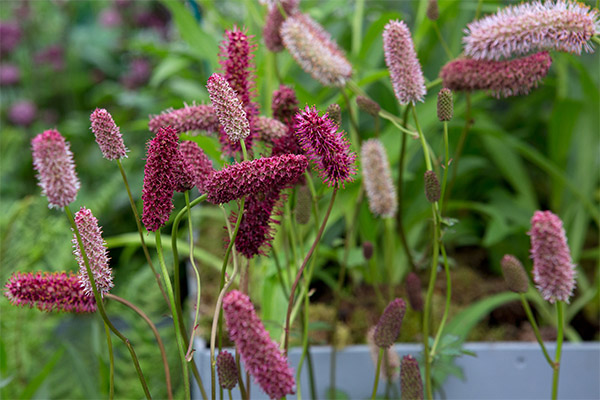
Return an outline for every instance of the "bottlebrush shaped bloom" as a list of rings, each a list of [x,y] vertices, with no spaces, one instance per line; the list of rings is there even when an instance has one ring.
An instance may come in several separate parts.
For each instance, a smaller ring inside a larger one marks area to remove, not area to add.
[[[562,222],[559,217],[549,211],[536,211],[531,221],[531,228],[528,234],[531,240],[531,257],[533,261],[533,277],[537,287],[544,299],[553,304],[556,300],[568,302],[575,286],[575,271]]]
[[[250,133],[250,129],[246,113],[243,108],[242,104],[236,93],[231,87],[225,78],[221,74],[214,73],[208,80],[207,87],[213,106],[220,122],[230,141],[235,142],[248,137]]]
[[[273,117],[286,124],[288,128],[286,134],[281,138],[274,141],[272,149],[272,155],[285,154],[301,154],[302,152],[295,134],[294,124],[295,115],[298,111],[298,101],[294,90],[284,85],[280,85],[279,89],[273,92],[272,107]]]
[[[120,130],[107,110],[96,108],[96,110],[90,115],[91,129],[95,136],[97,142],[105,159],[111,160],[120,159],[126,157],[127,150],[124,144]]]
[[[437,105],[437,116],[440,121],[450,121],[453,116],[453,100],[452,91],[447,88],[443,88],[438,92]]]
[[[438,178],[436,174],[433,170],[427,170],[424,174],[424,181],[425,197],[430,203],[434,203],[440,200],[441,194],[441,189],[440,184]]]
[[[179,154],[178,153],[178,137],[175,131],[171,127],[160,128],[156,136],[148,142],[142,194],[143,205],[142,222],[148,231],[156,231],[168,221],[171,212],[173,208],[172,199],[177,183],[177,176],[176,171]]]
[[[238,379],[238,369],[234,358],[229,352],[225,351],[221,351],[217,356],[216,360],[217,372],[219,379],[219,383],[222,388],[229,390],[233,389],[237,385]]]
[[[159,115],[151,116],[149,123],[149,129],[156,134],[163,127],[170,126],[178,133],[189,132],[206,131],[211,133],[215,133],[219,132],[219,121],[217,115],[213,106],[209,105],[198,105],[194,104],[190,106],[186,104],[182,109],[170,109],[166,110]]]
[[[214,170],[212,162],[198,145],[198,144],[192,141],[184,141],[179,144],[179,149],[187,163],[191,166],[194,184],[198,189],[200,193],[205,193],[204,183],[213,175]]]
[[[78,191],[80,187],[80,183],[77,177],[72,153],[69,148],[69,145],[57,130],[47,130],[42,133],[37,135],[32,141],[32,152],[34,169],[37,171],[38,184],[42,189],[42,194],[48,197],[49,207],[63,208],[75,200]]]
[[[397,211],[397,204],[396,191],[391,177],[390,168],[386,152],[382,143],[377,139],[370,139],[362,143],[361,153],[363,180],[367,195],[370,210],[374,214],[384,218],[393,217]]]
[[[325,86],[332,86],[343,87],[352,74],[352,67],[346,58],[343,52],[332,40],[330,36],[323,27],[313,20],[308,15],[299,13],[287,18],[281,27],[280,33],[284,44],[286,48],[302,69]]]
[[[402,399],[421,400],[424,398],[423,388],[423,384],[417,360],[412,355],[407,355],[402,358],[400,370]]]
[[[246,369],[269,397],[273,399],[278,399],[295,392],[295,383],[293,371],[289,366],[286,358],[280,350],[278,345],[269,336],[258,316],[248,296],[234,289],[224,296],[223,305],[225,319],[230,338],[236,345],[236,349],[240,353]]]
[[[280,202],[281,195],[281,190],[276,187],[265,192],[260,192],[247,196],[244,206],[244,214],[241,221],[235,241],[236,251],[242,254],[249,259],[257,255],[264,255],[273,238],[273,230],[272,225],[280,223],[274,216],[281,213],[277,211],[274,211]],[[233,213],[230,217],[230,221],[235,224],[237,217],[237,213]]]
[[[281,26],[285,19],[278,7],[277,4],[273,4],[268,11],[263,29],[263,37],[265,45],[270,52],[279,52],[284,49],[283,42],[280,33]],[[279,2],[287,15],[292,15],[296,13],[299,4],[299,0],[285,0]]]
[[[286,154],[267,158],[261,158],[234,164],[214,172],[210,179],[205,182],[205,188],[208,195],[207,200],[212,203],[217,204],[226,203],[250,194],[265,193],[275,188],[282,189],[295,184],[307,168],[308,162],[305,156],[301,155]]]
[[[587,52],[593,52],[593,47],[589,42],[592,37],[600,32],[599,11],[581,3],[573,1],[547,1],[543,3],[539,1],[507,7],[490,16],[485,17],[468,25],[463,40],[466,56],[476,59],[495,60],[547,50],[553,50],[581,54],[582,48]]]
[[[406,308],[404,300],[397,298],[390,302],[382,314],[375,328],[374,337],[374,341],[377,346],[381,348],[389,348],[395,342],[399,335]]]
[[[315,107],[310,108],[306,106],[304,110],[298,113],[295,118],[295,129],[299,144],[308,157],[315,165],[322,180],[332,186],[341,184],[343,186],[345,182],[352,181],[356,170],[354,164],[356,155],[349,150],[350,145],[343,135],[343,132],[338,132],[338,126],[326,115],[320,116]]]
[[[96,311],[96,305],[94,297],[86,294],[81,286],[80,280],[78,275],[72,273],[60,272],[49,273],[49,272],[26,273],[16,272],[9,279],[5,286],[5,290],[4,294],[9,300],[12,305],[35,307],[42,311],[59,311],[79,313],[92,313]]]
[[[106,244],[102,236],[102,231],[97,219],[93,216],[92,211],[83,207],[75,213],[74,220],[80,235],[84,250],[89,262],[89,265],[93,275],[96,287],[101,296],[109,292],[113,286],[112,277],[112,271],[108,264],[109,260]],[[79,273],[79,279],[84,292],[89,296],[93,296],[92,286],[90,281],[84,261],[83,255],[74,230],[73,232],[73,252],[76,257],[80,268]]]
[[[519,260],[514,256],[509,254],[505,254],[501,261],[501,266],[506,284],[511,291],[518,293],[527,293],[529,286],[529,280],[527,274]]]
[[[375,101],[369,98],[364,96],[358,95],[356,98],[356,102],[359,108],[374,117],[377,117],[382,107]]]
[[[422,102],[426,93],[425,82],[422,70],[415,49],[411,34],[406,24],[402,21],[391,21],[384,27],[383,39],[384,53],[387,66],[390,72],[390,77],[395,94],[400,104],[403,105],[410,103]]]
[[[552,60],[548,52],[541,52],[522,58],[505,61],[493,61],[466,59],[458,59],[445,64],[440,73],[444,86],[450,89],[462,91],[483,90],[489,90],[496,98],[528,94],[530,90],[537,87],[539,83],[546,75],[550,67]]]
[[[254,119],[254,129],[258,139],[264,142],[268,143],[272,143],[277,140],[282,138],[287,134],[288,128],[286,125],[278,120],[268,117],[260,116]]]

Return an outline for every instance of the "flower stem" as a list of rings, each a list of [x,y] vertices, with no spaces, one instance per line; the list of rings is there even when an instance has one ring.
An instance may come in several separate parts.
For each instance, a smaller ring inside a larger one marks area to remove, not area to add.
[[[437,21],[431,21],[439,41],[443,48],[449,60],[455,59],[454,58],[448,46],[440,31]]]
[[[107,316],[102,299],[97,289],[92,271],[90,266],[89,259],[86,253],[79,230],[74,220],[73,214],[68,206],[65,206],[65,211],[75,234],[82,256],[96,302],[97,308],[104,322],[110,329],[114,333],[124,342],[128,349],[132,358],[135,368],[147,399],[152,399],[145,379],[140,366],[136,353],[128,339],[114,326]]]
[[[397,193],[398,205],[398,210],[396,218],[397,229],[405,252],[409,261],[411,268],[415,269],[416,267],[411,251],[408,244],[404,230],[403,223],[403,178],[405,161],[407,135],[402,135],[402,139],[398,167]],[[410,107],[406,106],[402,121],[402,125],[407,125],[408,115]]]
[[[402,121],[401,121],[394,115],[382,109],[380,111],[378,115],[383,118],[388,120],[394,124],[400,131],[413,137],[414,138],[418,138],[418,133],[410,130],[404,127]]]
[[[557,337],[555,358],[553,375],[552,394],[552,399],[555,400],[557,399],[559,374],[561,357],[562,345],[563,341],[564,319],[564,311],[563,313],[564,305],[562,301],[556,301],[557,321]]]
[[[166,303],[169,304],[169,301],[166,292],[165,292],[160,279],[160,274],[156,270],[152,262],[147,245],[146,245],[143,232],[144,232],[140,220],[139,214],[132,195],[128,182],[125,171],[119,158],[116,161],[120,171],[128,196],[140,238],[140,242],[145,256],[149,266],[152,270],[159,288],[161,292]]]
[[[163,252],[160,232],[160,228],[155,231],[156,241],[156,247],[162,274],[170,301],[177,344],[179,351],[182,364],[183,380],[185,399],[190,399],[189,374],[187,364],[185,357],[184,335],[179,328],[179,316],[176,307],[176,302],[173,294],[173,290],[170,279],[169,274],[167,270]],[[176,275],[174,278],[179,279]]]
[[[103,324],[105,329],[105,333],[107,338],[107,342],[109,358],[109,400],[114,400],[114,358],[112,342],[108,325],[104,322]]]
[[[186,355],[186,361],[191,362],[193,357],[194,350],[192,346],[194,341],[195,332],[198,323],[199,311],[201,299],[201,281],[199,271],[194,259],[193,252],[194,242],[191,215],[191,207],[189,199],[189,191],[185,191],[184,195],[186,203],[186,207],[188,210],[188,225],[189,247],[190,249],[189,254],[189,258],[196,277],[196,290],[197,294],[196,299],[196,310],[194,320],[191,331],[189,343]]]
[[[442,203],[440,208],[442,213],[444,212],[446,199],[445,198],[445,192],[447,180],[448,170],[450,165],[449,154],[448,126],[447,121],[443,121],[444,133],[444,141],[445,161],[443,170],[443,174],[440,199]]]
[[[468,91],[465,95],[466,102],[465,119],[465,124],[461,132],[458,143],[456,147],[454,159],[454,167],[452,172],[452,176],[448,185],[445,195],[448,198],[450,194],[455,182],[458,169],[458,165],[467,136],[468,133],[473,123],[472,121],[471,108],[471,96]]]
[[[346,104],[350,121],[350,128],[351,126],[350,132],[352,144],[353,144],[355,149],[360,149],[360,138],[358,134],[359,130],[358,125],[356,121],[350,100],[344,89],[341,89],[341,92]]]
[[[381,368],[382,361],[384,353],[384,349],[380,348],[378,355],[376,370],[373,389],[371,397],[371,400],[374,400],[376,396]]]
[[[530,307],[526,299],[524,294],[521,293],[521,301],[524,309],[528,318],[533,329],[537,340],[548,363],[549,363],[550,367],[554,369],[555,363],[550,357],[545,346],[543,341],[537,324]]]
[[[289,342],[290,320],[292,309],[294,302],[294,296],[297,286],[305,268],[322,236],[328,219],[331,212],[338,188],[337,184],[334,188],[330,202],[321,226],[314,241],[301,266],[297,274],[294,282],[290,291],[290,294],[286,318],[285,328],[284,351],[287,356]]]
[[[139,308],[132,303],[118,296],[108,293],[105,296],[110,299],[112,299],[126,306],[131,309],[139,315],[148,325],[153,332],[161,353],[161,356],[165,372],[166,383],[168,399],[173,399],[172,390],[169,367],[167,358],[165,348],[159,333],[155,325],[145,313]]]
[[[435,339],[430,352],[430,357],[433,358],[436,353],[436,349],[439,343],[448,315],[450,306],[451,296],[451,280],[448,262],[446,253],[444,245],[440,242],[440,249],[443,257],[444,263],[444,267],[446,278],[446,299],[444,311],[440,324],[437,331]],[[440,228],[438,226],[436,229]]]

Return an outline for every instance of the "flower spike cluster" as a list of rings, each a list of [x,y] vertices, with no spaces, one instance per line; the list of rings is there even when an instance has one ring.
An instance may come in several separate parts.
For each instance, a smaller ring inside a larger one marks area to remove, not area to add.
[[[97,108],[90,116],[91,125],[91,129],[102,152],[104,158],[111,160],[119,159],[127,157],[127,150],[125,146],[120,132],[120,128],[116,125],[110,113],[105,109],[101,109]]]
[[[301,154],[302,150],[299,146],[295,133],[294,126],[295,124],[294,119],[295,115],[298,111],[298,101],[294,90],[284,85],[280,85],[279,89],[273,92],[272,107],[273,117],[287,125],[287,133],[282,137],[274,141],[272,151],[272,155],[283,154]]]
[[[170,109],[163,112],[160,115],[152,116],[149,122],[149,128],[154,134],[158,133],[159,129],[170,126],[178,133],[204,131],[212,133],[219,132],[219,121],[214,108],[210,105],[196,105],[194,104],[190,106],[186,104],[182,109]]]
[[[406,24],[402,21],[390,21],[384,28],[383,38],[384,50],[386,64],[390,72],[390,76],[396,97],[401,105],[405,105],[411,103],[422,102],[426,93],[425,81],[421,67],[415,49],[411,34]]]
[[[552,304],[557,300],[568,303],[575,286],[575,271],[562,222],[559,217],[549,211],[536,211],[531,220],[531,228],[528,234],[531,240],[531,257],[533,261],[533,277],[538,289],[544,298]]]
[[[75,214],[74,220],[81,237],[84,251],[89,261],[89,265],[93,275],[96,287],[101,296],[109,292],[113,286],[112,277],[112,271],[109,265],[109,259],[105,241],[102,237],[102,231],[97,219],[93,216],[92,211],[83,207]],[[73,252],[77,259],[80,268],[79,273],[79,278],[84,292],[89,296],[93,296],[92,286],[88,276],[82,252],[75,233],[73,230]]]
[[[546,76],[552,62],[550,55],[546,52],[541,52],[522,58],[505,61],[493,61],[466,59],[458,59],[445,64],[440,73],[444,87],[458,91],[489,90],[496,97],[505,97],[528,94],[531,89],[536,88],[541,80]]]
[[[377,346],[381,348],[389,348],[395,342],[399,335],[406,308],[404,300],[397,298],[390,302],[383,312],[375,328],[374,337],[374,341]]]
[[[325,86],[332,86],[343,87],[352,74],[352,67],[342,51],[322,26],[305,14],[298,13],[293,16],[287,18],[281,27],[280,33],[286,48],[302,69]]]
[[[369,207],[372,213],[383,218],[393,217],[396,213],[397,207],[396,191],[392,181],[389,163],[383,144],[377,139],[369,139],[363,143],[361,150],[363,181],[369,202]]]
[[[300,146],[315,165],[322,180],[331,186],[340,185],[352,181],[356,170],[354,164],[356,155],[349,150],[350,145],[342,132],[338,132],[338,126],[326,115],[320,116],[315,107],[307,107],[295,116],[295,129]]]
[[[77,177],[72,153],[69,145],[57,130],[47,130],[42,133],[37,135],[32,141],[32,152],[34,168],[37,172],[38,184],[42,189],[42,193],[48,198],[49,207],[62,208],[66,206],[75,200],[80,187],[80,183]]]
[[[295,384],[294,375],[279,347],[269,336],[258,316],[248,296],[234,289],[224,296],[223,305],[225,319],[230,338],[236,344],[236,348],[240,353],[246,368],[267,395],[273,399],[278,399],[295,392]]]
[[[235,142],[248,137],[250,133],[250,129],[246,113],[243,108],[242,104],[236,93],[231,87],[227,80],[220,74],[214,73],[208,80],[207,87],[210,98],[219,120],[230,141]]]
[[[212,162],[198,145],[196,142],[190,141],[184,141],[179,144],[179,149],[184,159],[191,167],[194,184],[198,189],[200,193],[205,193],[204,184],[213,174],[214,170]]]
[[[79,313],[92,313],[96,311],[96,305],[94,297],[86,294],[81,286],[80,280],[77,274],[62,272],[48,273],[50,272],[24,273],[17,272],[11,276],[5,286],[5,290],[4,294],[9,300],[12,305],[35,307],[42,311],[59,311]]]
[[[463,40],[466,55],[475,59],[495,60],[547,50],[553,50],[581,54],[582,48],[587,52],[592,52],[593,48],[589,42],[592,37],[600,32],[599,12],[579,2],[559,0],[542,2],[538,1],[506,7],[495,14],[470,23],[465,31],[467,35]]]
[[[261,158],[234,164],[214,172],[210,179],[205,182],[205,190],[208,195],[207,200],[214,204],[223,204],[250,194],[265,193],[273,189],[282,189],[295,184],[305,171],[308,165],[306,157],[302,155],[288,154],[266,158]]]

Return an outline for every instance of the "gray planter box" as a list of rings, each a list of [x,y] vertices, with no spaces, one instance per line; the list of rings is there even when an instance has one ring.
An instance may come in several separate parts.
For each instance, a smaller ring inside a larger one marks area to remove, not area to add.
[[[457,359],[457,365],[463,368],[465,381],[451,376],[442,387],[446,399],[549,399],[551,395],[552,371],[547,364],[537,343],[507,342],[495,342],[493,343],[468,343],[463,347],[476,353],[478,357],[464,356]],[[600,399],[600,342],[587,342],[578,344],[564,343],[563,348],[558,397],[562,399]],[[353,399],[363,399],[370,398],[375,370],[367,345],[348,346],[337,354],[337,365],[336,386],[345,392]],[[325,392],[330,383],[329,376],[330,346],[315,346],[311,348],[318,397],[325,400]],[[206,388],[210,388],[210,354],[203,341],[197,339],[196,346],[195,359]],[[421,349],[421,344],[396,344],[395,349],[400,356],[408,354],[418,355]],[[309,399],[310,394],[305,364],[300,381],[302,398]],[[290,349],[289,359],[292,367],[296,367],[300,357],[301,349]],[[251,389],[251,399],[262,399],[267,397],[254,382]],[[196,400],[201,398],[198,388],[194,386],[192,395]],[[378,394],[383,396],[385,389],[385,383],[380,381]],[[550,343],[546,346],[550,354],[554,354],[554,344]],[[235,398],[239,398],[239,392],[236,388],[233,392]],[[288,395],[288,400],[297,397]]]

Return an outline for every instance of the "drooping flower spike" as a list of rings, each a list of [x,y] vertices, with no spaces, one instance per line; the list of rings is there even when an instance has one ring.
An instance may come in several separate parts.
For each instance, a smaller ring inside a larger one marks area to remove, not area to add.
[[[186,105],[180,109],[170,109],[165,111],[158,115],[151,116],[149,123],[149,129],[156,134],[163,127],[170,126],[178,133],[191,132],[195,134],[198,131],[206,131],[210,133],[218,133],[220,124],[214,108],[210,105],[194,105]]]
[[[42,133],[37,135],[32,141],[32,152],[34,168],[37,172],[38,184],[42,189],[42,194],[48,198],[49,207],[62,208],[66,206],[75,200],[80,187],[80,183],[77,177],[72,153],[69,145],[57,130],[47,130]]]
[[[286,154],[267,158],[261,158],[233,164],[213,173],[210,179],[205,182],[205,190],[208,195],[207,200],[214,204],[222,204],[251,194],[266,193],[273,189],[280,190],[296,183],[308,166],[308,162],[305,156],[301,155]]]
[[[102,229],[98,224],[98,220],[93,216],[92,211],[83,207],[74,216],[75,223],[79,232],[85,253],[89,261],[89,265],[93,275],[96,287],[101,296],[109,292],[113,286],[112,277],[112,271],[109,265],[109,259],[105,241],[102,237]],[[76,257],[80,268],[79,273],[79,277],[83,290],[89,296],[93,296],[92,286],[86,268],[82,251],[76,236],[75,232],[73,232],[73,252]]]
[[[396,213],[397,209],[397,204],[396,191],[392,181],[389,163],[383,144],[377,139],[370,139],[362,143],[361,153],[363,180],[367,195],[369,207],[372,213],[383,218],[393,217]]]
[[[302,69],[325,86],[332,86],[343,87],[352,74],[352,67],[341,50],[322,26],[305,14],[298,13],[293,16],[287,18],[281,27],[280,33],[286,48]]]
[[[559,217],[549,211],[536,211],[531,220],[531,228],[528,234],[531,240],[531,257],[533,261],[533,275],[534,281],[543,298],[553,304],[556,300],[568,302],[575,287],[575,271],[562,222]]]
[[[205,193],[205,189],[204,186],[206,181],[211,177],[215,170],[214,170],[212,162],[198,145],[196,142],[190,141],[184,141],[180,143],[179,148],[185,161],[191,166],[194,186],[196,186],[200,193]]]
[[[314,164],[317,169],[322,180],[332,186],[339,185],[343,186],[345,182],[351,182],[356,171],[354,163],[357,155],[350,151],[350,145],[342,132],[338,132],[338,126],[326,115],[320,116],[315,107],[307,107],[295,116],[296,123],[295,128],[299,144],[308,157]]]
[[[222,75],[215,73],[208,79],[207,87],[208,92],[214,108],[221,124],[230,141],[235,142],[248,137],[250,133],[250,129],[248,119],[241,102],[236,93]]]
[[[580,2],[559,0],[542,2],[537,1],[506,7],[495,14],[483,18],[468,25],[465,31],[466,35],[463,39],[465,54],[473,59],[499,60],[541,51],[552,50],[580,54],[583,48],[586,52],[593,52],[593,47],[589,42],[592,37],[600,32],[599,12]]]
[[[91,129],[95,136],[97,142],[105,159],[112,160],[119,159],[127,157],[127,150],[125,146],[120,132],[120,128],[116,125],[110,113],[105,109],[101,109],[97,108],[90,116],[91,125]]]
[[[426,91],[424,76],[417,56],[411,34],[406,24],[402,21],[391,21],[384,27],[383,41],[386,64],[390,72],[390,76],[396,97],[401,105],[412,104],[423,101]]]
[[[234,289],[224,296],[223,305],[225,319],[230,338],[235,343],[237,351],[240,353],[246,369],[269,397],[273,399],[278,399],[295,392],[295,384],[294,375],[279,347],[269,336],[258,316],[248,296]]]
[[[79,313],[92,313],[96,311],[96,305],[94,297],[86,294],[83,289],[78,274],[62,272],[29,272],[25,273],[17,272],[12,275],[6,284],[4,294],[9,300],[12,305],[35,307],[42,311],[59,311]]]
[[[528,94],[532,89],[537,87],[542,79],[546,76],[552,62],[550,55],[546,52],[541,52],[522,58],[505,61],[493,61],[466,59],[458,59],[445,64],[440,73],[444,86],[452,90],[459,91],[489,90],[494,97],[505,97]]]

